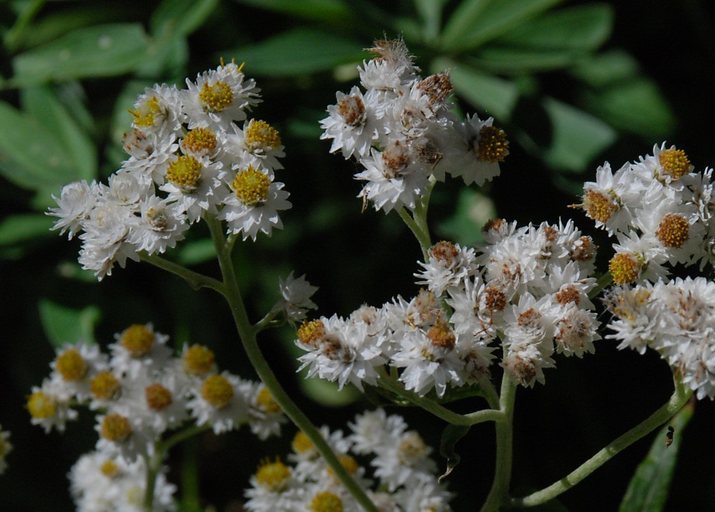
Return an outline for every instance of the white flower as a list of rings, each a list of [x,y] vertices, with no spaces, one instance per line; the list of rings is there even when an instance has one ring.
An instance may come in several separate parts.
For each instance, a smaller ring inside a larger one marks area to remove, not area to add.
[[[368,411],[360,415],[356,416],[354,423],[349,424],[352,431],[351,440],[354,444],[352,449],[355,453],[362,454],[368,454],[372,453],[379,454],[392,445],[394,439],[402,435],[406,431],[407,426],[403,418],[397,415],[393,415],[387,416],[384,410],[380,408],[373,411]]]
[[[285,156],[284,148],[278,131],[266,122],[260,120],[252,119],[245,123],[243,130],[234,124],[230,125],[234,133],[225,132],[224,136],[223,147],[225,153],[224,162],[229,166],[235,166],[243,168],[250,166],[265,168],[272,171],[284,168],[278,159]]]
[[[210,375],[191,389],[191,397],[187,404],[192,416],[195,418],[197,425],[211,425],[213,432],[217,434],[237,429],[248,420],[248,406],[245,398],[240,388],[240,379],[226,372]]]
[[[453,177],[461,177],[466,185],[476,183],[479,187],[500,174],[499,162],[503,161],[508,154],[506,136],[502,130],[492,126],[493,121],[491,117],[483,121],[476,115],[467,116],[462,126],[461,133],[456,133],[451,146],[445,149],[446,159],[449,163],[447,170]]]
[[[68,238],[71,239],[82,229],[82,224],[88,217],[98,200],[99,196],[99,186],[94,181],[90,184],[83,180],[66,185],[62,189],[59,198],[52,196],[53,200],[57,201],[58,208],[49,208],[48,215],[54,216],[59,218],[51,228],[55,230],[59,229],[61,235],[68,231]]]
[[[364,97],[358,87],[353,86],[348,95],[341,92],[336,92],[337,104],[327,106],[328,117],[321,120],[320,124],[324,131],[321,135],[320,139],[332,139],[330,153],[341,151],[344,158],[349,158],[355,154],[359,157],[367,156],[372,143],[378,139],[378,122],[375,107],[376,100],[375,95],[369,93]]]
[[[161,370],[171,357],[171,349],[165,345],[170,337],[155,331],[151,323],[145,324],[133,324],[120,333],[115,334],[116,342],[109,346],[112,354],[110,361],[110,367],[121,376],[135,379],[142,375],[146,375]]]
[[[145,132],[155,133],[160,137],[165,137],[180,131],[182,123],[185,122],[179,92],[175,86],[157,85],[147,89],[139,96],[130,112],[133,118],[132,126]]]
[[[2,426],[0,424],[0,475],[2,475],[7,467],[6,456],[13,450],[13,446],[9,440],[10,436],[10,432],[2,430]]]
[[[285,279],[279,279],[279,287],[282,299],[278,306],[283,310],[290,320],[297,321],[305,320],[308,310],[317,309],[317,305],[309,298],[318,290],[318,287],[312,285],[305,279],[305,275],[295,278],[292,271]]]
[[[216,194],[221,182],[221,163],[213,162],[206,158],[196,158],[190,155],[182,155],[171,161],[166,171],[164,184],[159,188],[168,194],[167,201],[176,203],[180,211],[186,213],[188,222],[193,223],[200,219],[204,212],[213,212],[220,198]]]
[[[127,237],[127,242],[135,247],[138,252],[145,251],[149,254],[164,253],[167,248],[174,248],[178,242],[184,239],[185,233],[189,228],[186,216],[179,205],[170,202],[157,196],[152,195],[144,199],[138,207],[139,215],[134,220]]]
[[[54,384],[45,378],[41,387],[33,386],[31,393],[28,397],[26,406],[31,417],[31,423],[34,425],[41,425],[48,434],[53,428],[63,433],[67,421],[75,420],[78,416],[77,411],[71,408],[69,400],[63,400],[61,395],[54,390]]]
[[[239,388],[245,399],[248,405],[248,420],[250,429],[259,439],[264,440],[273,435],[280,435],[281,431],[281,425],[287,421],[287,419],[282,410],[271,394],[268,388],[260,382],[242,381],[239,384]]]
[[[418,262],[424,270],[414,276],[421,279],[416,284],[426,284],[430,290],[439,296],[443,294],[445,290],[459,285],[465,279],[476,273],[476,257],[474,249],[462,246],[445,241],[441,241],[431,247],[428,254],[429,258],[427,262]]]
[[[52,372],[50,376],[53,392],[63,401],[75,400],[82,402],[90,398],[90,383],[96,373],[107,368],[107,359],[96,344],[77,343],[75,344],[65,344],[57,351],[57,355],[51,364]]]

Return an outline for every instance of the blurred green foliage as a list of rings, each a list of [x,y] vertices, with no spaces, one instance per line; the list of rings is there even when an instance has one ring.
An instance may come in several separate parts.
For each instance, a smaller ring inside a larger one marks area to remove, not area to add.
[[[221,0],[75,1],[11,0],[0,4],[1,65],[0,70],[0,274],[3,293],[12,300],[3,312],[11,331],[2,342],[6,370],[0,388],[10,397],[0,411],[0,424],[14,431],[9,473],[0,479],[0,510],[70,510],[65,474],[78,455],[91,447],[92,426],[81,424],[60,442],[32,428],[22,411],[24,396],[46,375],[53,345],[81,338],[104,342],[129,323],[151,321],[178,345],[189,340],[211,344],[229,369],[251,375],[236,347],[228,312],[210,296],[193,292],[169,276],[132,264],[99,285],[76,264],[76,247],[47,230],[52,222],[44,213],[63,184],[80,179],[103,179],[122,162],[121,137],[129,125],[128,109],[145,87],[157,82],[178,83],[226,59],[242,62],[264,91],[264,101],[254,114],[280,127],[287,152],[285,179],[294,203],[283,232],[240,249],[241,283],[256,316],[275,301],[277,278],[294,269],[322,288],[317,297],[322,313],[347,313],[364,301],[378,305],[397,293],[410,294],[418,248],[395,218],[361,214],[349,166],[318,140],[325,105],[335,102],[335,90],[348,90],[358,77],[355,70],[374,38],[402,36],[425,73],[449,70],[456,92],[455,109],[493,117],[511,136],[513,153],[496,182],[483,190],[461,190],[451,182],[433,194],[436,234],[469,244],[479,239],[479,225],[496,213],[525,222],[564,215],[572,194],[606,156],[630,160],[671,134],[703,143],[702,130],[683,131],[675,122],[674,108],[696,126],[705,122],[698,103],[710,94],[679,94],[684,65],[692,67],[715,54],[706,44],[702,53],[677,46],[689,32],[660,29],[662,8],[646,12],[614,2],[561,2],[557,0]],[[540,390],[523,392],[535,404],[519,411],[527,434],[543,439],[538,445],[516,440],[523,472],[514,476],[530,487],[560,476],[572,461],[570,439],[581,444],[583,458],[653,407],[668,393],[668,375],[636,409],[600,389],[579,388],[579,403],[573,404],[573,382],[603,379],[601,368],[572,369],[567,363],[546,391],[562,387],[551,415]],[[261,457],[273,455],[260,446],[247,450],[239,439],[202,438],[200,455],[211,458],[225,452],[246,458],[196,466],[191,458],[181,467],[198,470],[205,503],[229,507]],[[338,426],[354,412],[343,406],[362,397],[296,377],[289,328],[266,338],[264,348],[281,376],[311,397],[303,402],[316,420]],[[454,490],[486,491],[490,475],[490,431],[475,430],[458,445],[463,460],[452,478]],[[604,510],[614,508],[625,490],[625,477],[644,453],[634,455],[610,485],[596,478],[563,497],[572,510]],[[213,249],[199,226],[171,257],[211,274]],[[623,388],[662,369],[655,362],[641,370],[618,371],[622,366],[606,366],[609,379]],[[638,62],[653,45],[671,50],[669,62],[650,61],[649,71],[661,72],[656,83]],[[437,447],[442,426],[405,412]],[[710,33],[698,2],[690,1],[694,37]],[[575,436],[558,416],[571,406],[584,431]],[[675,480],[675,493],[692,496],[692,482]],[[44,460],[41,484],[32,482],[38,468],[29,453]],[[700,510],[715,503],[715,495],[699,494]],[[195,483],[186,486],[187,500],[196,509]],[[473,510],[466,496],[455,501],[455,510]],[[599,356],[616,365],[612,348]],[[619,25],[618,9],[631,17]],[[467,444],[473,434],[481,444]],[[678,13],[679,2],[667,2]],[[700,474],[701,489],[708,474]]]

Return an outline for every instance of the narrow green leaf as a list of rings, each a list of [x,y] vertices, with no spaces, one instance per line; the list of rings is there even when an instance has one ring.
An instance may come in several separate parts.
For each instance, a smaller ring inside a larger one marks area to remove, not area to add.
[[[496,73],[517,73],[547,71],[566,67],[571,65],[584,55],[583,53],[569,49],[565,50],[537,50],[494,46],[490,45],[480,50],[469,62],[479,69]]]
[[[550,121],[551,143],[548,149],[544,152],[543,157],[547,164],[556,169],[578,172],[584,171],[589,163],[599,154],[615,141],[616,135],[615,131],[601,120],[583,111],[556,100],[548,98],[542,103]]]
[[[660,430],[655,438],[648,454],[638,467],[629,485],[625,495],[620,505],[619,512],[657,512],[664,510],[668,496],[669,489],[675,467],[683,431],[693,414],[694,406],[692,402],[687,405],[665,426]],[[672,442],[668,447],[668,426],[673,427]]]
[[[97,156],[95,146],[86,133],[82,130],[50,88],[46,86],[39,86],[23,89],[21,98],[24,109],[36,119],[41,120],[43,125],[62,145],[66,151],[77,171],[77,178],[91,180],[97,176]]]
[[[78,171],[74,166],[71,158],[61,143],[40,123],[33,118],[18,111],[6,103],[0,102],[0,173],[10,181],[21,187],[33,190],[53,188],[80,178]]]
[[[95,306],[89,306],[79,310],[60,305],[48,299],[41,299],[38,304],[41,322],[46,335],[48,339],[54,347],[59,347],[66,343],[75,343],[79,341],[94,343],[94,329],[100,318],[99,308]]]
[[[441,42],[443,49],[452,52],[475,48],[508,32],[528,20],[562,1],[563,0],[503,0],[493,1],[465,0],[453,13],[443,33]]]
[[[202,26],[210,15],[218,5],[218,0],[163,0],[153,13],[150,22],[151,32],[155,35],[162,31],[166,27],[170,27],[173,32],[177,36],[187,36]]]
[[[4,218],[0,223],[0,246],[9,246],[19,244],[49,235],[53,220],[48,216],[40,214],[17,214]]]
[[[100,25],[76,30],[50,43],[18,55],[13,61],[14,76],[13,81],[15,85],[24,86],[55,80],[60,81],[78,78],[101,76],[113,76],[131,71],[144,61],[148,46],[148,38],[140,24],[125,23]]]
[[[293,0],[239,0],[241,3],[264,9],[282,13],[288,16],[329,23],[334,25],[339,24],[345,24],[354,18],[354,14],[349,6],[349,4],[343,0],[303,0],[299,1]]]
[[[438,37],[440,28],[442,21],[442,16],[443,10],[446,0],[414,0],[414,4],[417,11],[424,24],[424,39],[427,41],[432,41]]]
[[[613,13],[610,5],[597,3],[572,7],[546,13],[517,27],[499,38],[497,42],[507,45],[536,49],[567,49],[585,51],[593,50],[597,48],[607,40],[612,30],[613,22]]]
[[[277,35],[254,45],[247,46],[228,52],[222,52],[223,57],[228,56],[246,64],[246,69],[253,75],[285,76],[289,75],[304,74],[330,70],[340,64],[359,60],[362,55],[360,43],[337,35],[307,28],[298,28]]]
[[[186,242],[178,246],[176,258],[178,263],[187,266],[199,264],[216,258],[215,246],[210,238],[192,241]]]
[[[638,78],[624,83],[616,83],[586,96],[586,104],[592,112],[597,114],[616,128],[652,139],[662,138],[671,133],[675,126],[675,118],[669,106],[655,84],[645,78]]]
[[[592,87],[600,87],[636,77],[640,74],[637,61],[629,54],[620,50],[613,50],[603,53],[589,56],[581,60],[572,68],[571,72],[573,75]]]
[[[299,380],[299,385],[302,392],[311,399],[324,406],[337,407],[343,407],[351,404],[362,398],[362,394],[355,388],[351,386],[347,386],[339,391],[338,387],[335,383],[317,378],[306,378]]]
[[[516,104],[518,96],[518,89],[514,83],[494,76],[483,73],[466,64],[459,64],[439,58],[434,64],[433,69],[443,70],[450,69],[450,76],[456,92],[472,105],[501,120],[508,120]]]
[[[450,424],[446,426],[442,433],[440,443],[440,454],[446,459],[447,467],[444,472],[439,478],[441,480],[447,477],[459,463],[462,457],[456,452],[456,444],[469,432],[470,428],[469,426],[459,426]]]

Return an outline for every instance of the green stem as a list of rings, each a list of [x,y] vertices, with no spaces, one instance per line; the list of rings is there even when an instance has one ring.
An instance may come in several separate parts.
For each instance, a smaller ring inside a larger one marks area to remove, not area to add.
[[[397,382],[383,373],[377,382],[383,388],[405,399],[428,412],[452,425],[469,426],[489,421],[500,422],[504,422],[504,416],[501,411],[489,409],[478,411],[464,415],[456,413],[428,398],[422,397],[415,393],[406,390]]]
[[[365,492],[342,465],[320,432],[288,395],[281,385],[261,352],[257,342],[255,329],[250,323],[240,291],[231,256],[230,247],[226,242],[221,224],[217,219],[209,217],[207,220],[216,249],[224,281],[224,296],[229,304],[238,333],[248,358],[261,380],[286,415],[308,437],[329,466],[360,505],[369,512],[377,512],[376,508]]]
[[[429,232],[424,229],[424,222],[419,222],[403,207],[401,207],[396,210],[403,221],[413,234],[419,243],[421,248],[424,260],[427,261],[429,254],[429,250],[432,244],[431,243]]]
[[[185,280],[193,289],[197,290],[201,288],[209,288],[223,294],[223,284],[219,281],[210,277],[188,269],[179,264],[167,260],[159,256],[140,253],[141,260],[161,269],[169,272]]]
[[[547,502],[573,487],[621,451],[664,424],[681,409],[685,406],[692,395],[692,391],[681,384],[674,379],[674,391],[667,403],[662,406],[642,422],[614,440],[577,468],[564,477],[543,489],[521,498],[513,498],[509,503],[514,506],[523,507],[536,506]]]
[[[45,0],[33,0],[28,4],[26,4],[25,8],[20,12],[15,23],[6,33],[4,39],[4,43],[7,50],[11,53],[16,51],[23,38],[23,34],[32,21],[45,4]]]
[[[482,508],[482,512],[490,512],[499,510],[501,506],[507,502],[511,478],[513,453],[513,417],[516,393],[516,385],[509,376],[507,372],[503,373],[500,397],[500,409],[506,420],[495,424],[496,434],[496,457],[494,477],[489,494]]]
[[[588,295],[589,299],[592,299],[599,295],[601,291],[612,283],[612,278],[611,273],[607,271],[598,278],[596,287],[590,291]]]

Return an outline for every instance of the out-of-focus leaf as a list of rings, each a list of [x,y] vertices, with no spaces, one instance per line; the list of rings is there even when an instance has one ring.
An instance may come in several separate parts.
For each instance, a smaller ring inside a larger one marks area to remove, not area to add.
[[[117,75],[131,71],[145,60],[149,41],[141,25],[132,23],[100,25],[76,30],[50,43],[18,55],[13,61],[14,76],[13,83],[19,86],[24,86],[41,83],[52,80],[62,81],[76,78]]]
[[[40,214],[17,214],[4,218],[0,223],[0,246],[7,246],[14,245],[29,241],[49,235],[53,220],[48,216]]]
[[[77,180],[81,177],[70,156],[57,138],[35,119],[18,111],[7,104],[0,102],[0,173],[16,185],[33,190],[42,188],[46,189]]]
[[[212,240],[207,238],[198,240],[185,242],[178,246],[176,258],[179,263],[186,266],[194,265],[208,261],[215,258],[216,256],[215,248]]]
[[[682,432],[693,415],[694,406],[691,402],[683,408],[677,415],[673,417],[669,424],[674,429],[672,445],[666,446],[668,426],[663,427],[655,438],[648,454],[638,467],[631,481],[620,505],[619,512],[659,512],[665,508],[669,490],[680,446]]]
[[[440,454],[447,460],[447,467],[440,479],[446,478],[459,463],[461,459],[460,455],[456,452],[456,444],[470,431],[470,426],[447,425],[442,433],[440,443]]]
[[[587,95],[586,102],[590,110],[616,128],[652,139],[666,136],[674,129],[675,119],[668,105],[655,84],[646,79],[637,79],[622,83],[617,83],[603,89]]]
[[[96,285],[97,279],[93,272],[82,268],[76,261],[64,261],[57,264],[56,271],[60,277],[68,279],[74,279],[86,283],[90,283]]]
[[[54,91],[58,99],[68,113],[83,132],[90,134],[95,133],[95,121],[86,104],[87,98],[84,89],[79,81],[70,81],[55,85]]]
[[[565,67],[570,65],[583,55],[572,50],[535,50],[516,48],[498,47],[490,45],[479,52],[474,58],[470,58],[469,62],[480,69],[497,73],[518,73],[546,71]]]
[[[502,120],[508,120],[516,103],[518,96],[518,90],[514,83],[494,76],[483,73],[466,64],[456,64],[445,59],[436,59],[432,69],[437,70],[449,69],[452,82],[457,93],[463,97],[472,105]]]
[[[86,133],[81,129],[49,87],[45,86],[39,86],[22,89],[21,101],[25,110],[36,119],[41,121],[44,127],[62,144],[76,169],[78,178],[89,180],[95,178],[97,171],[97,156],[95,146]]]
[[[41,322],[46,335],[48,339],[54,347],[59,347],[66,343],[75,343],[79,341],[94,343],[94,329],[100,318],[99,308],[95,306],[89,306],[79,310],[66,307],[47,299],[41,299],[38,304]]]
[[[608,39],[612,30],[613,20],[613,14],[612,9],[609,5],[596,3],[572,7],[553,12],[549,12],[539,17],[519,26],[500,37],[497,41],[501,44],[526,48],[560,50],[568,49],[580,51],[587,51],[596,49]]]
[[[531,18],[559,3],[562,0],[464,0],[452,15],[443,32],[441,40],[441,45],[443,49],[451,52],[472,49],[504,34]]]
[[[189,55],[188,43],[185,37],[180,35],[176,36],[170,27],[165,26],[165,30],[157,37],[147,51],[147,59],[136,68],[136,75],[140,77],[159,81],[165,76],[173,77],[177,80],[183,79],[186,74],[185,68],[188,61]]]
[[[600,153],[613,143],[616,137],[615,131],[602,121],[587,113],[554,99],[547,98],[543,105],[551,124],[551,144],[543,155],[544,160],[551,166],[556,169],[578,172],[583,171],[589,163]]]
[[[340,22],[346,22],[354,17],[348,3],[343,0],[303,0],[299,1],[293,0],[239,0],[241,3],[261,8],[278,12],[293,17],[336,24],[345,24]]]
[[[622,81],[639,75],[638,65],[635,59],[630,55],[622,51],[616,50],[607,52],[582,58],[571,70],[572,74],[592,87],[601,87],[616,82]]]
[[[493,202],[487,197],[469,188],[463,188],[459,193],[454,214],[449,218],[439,224],[437,231],[439,235],[464,245],[471,245],[482,240],[481,227],[490,219],[496,217],[496,213]]]
[[[152,34],[156,34],[168,26],[176,36],[185,36],[190,34],[202,26],[218,4],[218,0],[163,0],[161,4],[154,10],[150,21],[150,25]]]
[[[362,55],[361,49],[364,45],[352,40],[333,34],[307,28],[298,28],[277,35],[257,44],[243,47],[223,54],[234,58],[238,61],[246,63],[246,68],[251,75],[284,76],[288,75],[305,74],[332,69],[339,64],[359,60]]]
[[[361,398],[362,394],[356,389],[350,386],[346,386],[342,390],[338,391],[338,386],[334,383],[316,378],[306,378],[299,381],[302,392],[316,402],[324,406],[339,407],[343,407],[352,404]]]
[[[431,41],[438,37],[442,18],[442,13],[446,0],[414,0],[415,7],[424,23],[424,40]]]

